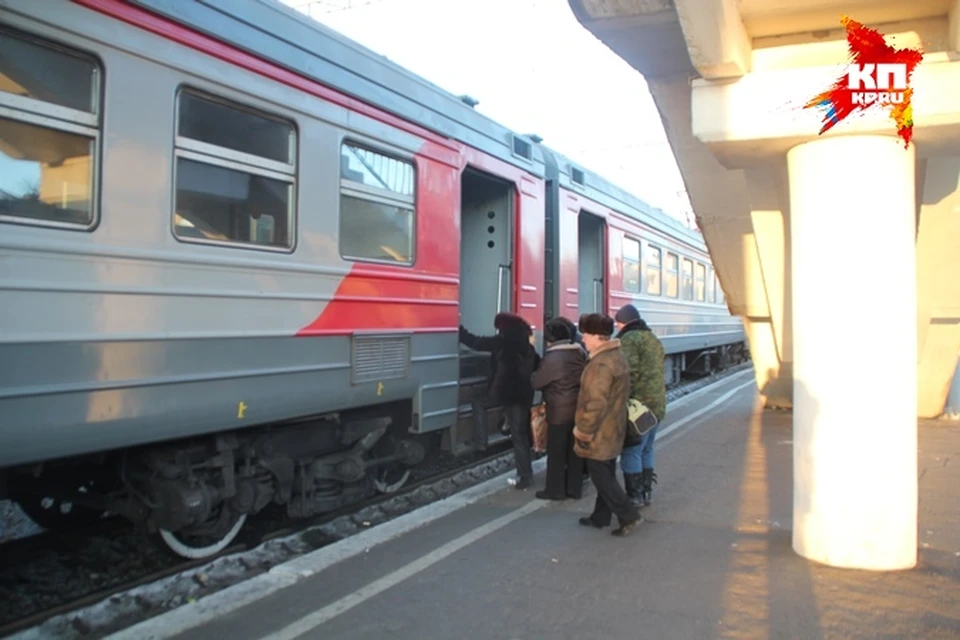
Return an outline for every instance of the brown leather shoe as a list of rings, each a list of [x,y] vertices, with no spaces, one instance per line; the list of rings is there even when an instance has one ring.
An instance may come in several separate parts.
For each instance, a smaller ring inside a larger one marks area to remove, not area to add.
[[[611,532],[611,535],[619,537],[624,537],[630,534],[629,533],[643,522],[642,515],[635,520],[625,523],[621,523],[619,527]]]

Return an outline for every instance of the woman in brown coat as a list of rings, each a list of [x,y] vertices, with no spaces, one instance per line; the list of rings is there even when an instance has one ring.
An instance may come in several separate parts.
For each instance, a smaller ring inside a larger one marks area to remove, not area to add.
[[[602,528],[611,524],[612,515],[616,513],[620,526],[611,533],[616,536],[625,536],[638,524],[642,522],[642,518],[616,478],[616,460],[622,449],[627,419],[627,404],[630,388],[629,366],[617,339],[611,339],[614,329],[614,321],[601,313],[581,316],[579,327],[590,355],[582,376],[573,434],[576,441],[575,452],[586,460],[588,472],[597,492],[593,514],[578,521],[584,525]]]

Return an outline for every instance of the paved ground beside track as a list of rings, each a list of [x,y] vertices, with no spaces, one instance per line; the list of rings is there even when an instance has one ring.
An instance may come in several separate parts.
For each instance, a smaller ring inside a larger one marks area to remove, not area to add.
[[[582,501],[542,502],[533,497],[544,481],[540,472],[534,490],[515,491],[498,478],[272,570],[269,574],[147,621],[111,637],[243,640],[309,638],[376,639],[679,638],[960,638],[960,424],[944,422],[920,422],[920,546],[918,568],[905,572],[877,573],[834,569],[803,560],[791,550],[792,474],[791,413],[760,410],[751,374],[735,376],[674,404],[658,438],[654,505],[644,510],[647,521],[625,540],[578,524],[576,518],[589,512],[595,493],[589,484]],[[877,491],[884,491],[883,478],[877,478]]]

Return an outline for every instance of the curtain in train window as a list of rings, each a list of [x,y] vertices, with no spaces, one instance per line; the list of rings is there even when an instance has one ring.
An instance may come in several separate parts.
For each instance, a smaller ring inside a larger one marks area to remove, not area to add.
[[[646,256],[646,292],[651,295],[661,295],[661,287],[662,253],[660,248],[648,245]]]
[[[682,261],[682,277],[681,284],[682,298],[685,300],[693,300],[693,262],[685,257]]]
[[[701,302],[705,301],[706,275],[706,266],[698,262],[695,266],[695,300]]]
[[[671,253],[667,253],[665,269],[664,268],[665,275],[666,295],[674,298],[678,298],[679,270],[679,258],[677,254]]]

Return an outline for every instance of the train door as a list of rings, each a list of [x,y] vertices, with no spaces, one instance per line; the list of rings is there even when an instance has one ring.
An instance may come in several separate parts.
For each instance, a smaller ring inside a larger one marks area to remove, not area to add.
[[[606,300],[606,223],[604,219],[581,210],[578,217],[578,309],[580,314],[591,313],[604,313],[608,312]]]
[[[579,314],[578,233],[579,209],[571,206],[563,206],[559,212],[558,247],[555,260],[557,266],[558,292],[559,298],[558,313],[576,322]]]
[[[516,192],[513,184],[468,167],[462,174],[461,191],[460,290],[460,324],[477,336],[489,336],[495,334],[494,319],[498,312],[513,312],[514,289],[514,207]],[[490,354],[471,350],[461,344],[460,351],[460,397],[461,417],[458,421],[458,440],[469,439],[471,400],[486,393],[486,386],[491,364]],[[490,413],[489,425],[495,424],[494,414]]]

